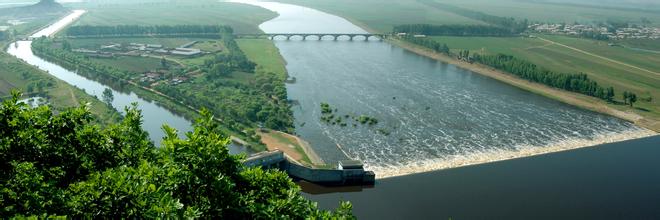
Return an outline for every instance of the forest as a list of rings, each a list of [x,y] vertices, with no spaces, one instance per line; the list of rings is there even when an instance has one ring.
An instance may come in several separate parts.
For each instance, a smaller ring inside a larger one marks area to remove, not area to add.
[[[6,122],[0,128],[0,216],[7,218],[15,217],[48,218],[60,217],[78,219],[145,219],[192,219],[353,219],[351,203],[342,202],[335,212],[319,210],[316,204],[306,199],[300,193],[300,188],[282,171],[243,167],[241,155],[230,155],[227,146],[230,141],[227,134],[221,132],[209,111],[203,110],[199,119],[195,121],[192,131],[183,138],[171,127],[164,125],[163,130],[166,134],[161,146],[156,148],[141,127],[142,114],[135,106],[126,108],[124,117],[121,122],[102,127],[91,123],[92,116],[87,105],[66,110],[56,114],[47,106],[32,109],[18,102],[19,92],[13,92],[13,98],[4,101],[0,107],[0,121]]]
[[[229,26],[209,25],[161,25],[149,26],[129,25],[107,26],[97,26],[83,25],[81,26],[75,26],[69,27],[66,31],[66,35],[74,37],[81,36],[125,36],[148,35],[163,35],[186,34],[209,34],[232,33],[233,29]]]
[[[493,26],[479,25],[442,25],[420,24],[408,24],[406,25],[399,25],[394,27],[393,30],[394,33],[422,34],[426,35],[443,36],[498,36],[496,37],[512,36],[519,33],[512,32],[512,30],[500,27]]]
[[[7,37],[7,33],[4,31],[0,31],[0,41],[3,40],[5,40]]]

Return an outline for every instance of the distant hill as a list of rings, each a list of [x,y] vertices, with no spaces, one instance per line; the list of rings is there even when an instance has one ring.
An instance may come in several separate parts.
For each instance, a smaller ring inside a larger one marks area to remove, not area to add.
[[[0,9],[0,18],[21,18],[36,17],[48,15],[55,15],[64,13],[69,11],[69,10],[53,0],[41,0],[41,1],[33,5],[17,7],[9,8],[4,8]]]

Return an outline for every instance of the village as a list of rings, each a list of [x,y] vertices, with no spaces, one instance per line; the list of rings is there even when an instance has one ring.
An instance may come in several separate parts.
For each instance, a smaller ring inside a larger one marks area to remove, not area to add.
[[[570,24],[543,24],[537,23],[529,26],[529,29],[541,33],[563,34],[564,35],[579,36],[585,33],[596,33],[607,37],[607,39],[660,39],[660,28],[632,25],[628,27],[616,28],[612,28],[607,26],[601,25]]]
[[[166,48],[162,45],[158,44],[130,43],[128,44],[112,43],[100,46],[100,48],[94,49],[79,48],[71,50],[74,52],[82,53],[90,57],[109,58],[117,56],[139,56],[148,57],[154,55],[174,55],[184,57],[192,57],[210,53],[194,48],[190,48],[198,42],[196,41],[190,42],[175,48]]]
[[[178,85],[187,81],[192,77],[188,76],[195,73],[184,73],[183,66],[179,59],[190,59],[199,57],[221,51],[206,51],[192,47],[199,41],[192,41],[171,49],[161,44],[137,43],[109,43],[93,48],[77,48],[70,51],[79,53],[91,58],[108,59],[114,59],[122,57],[143,57],[147,58],[160,59],[164,67],[169,63],[173,62],[178,64],[163,68],[146,71],[134,77],[135,82],[145,86],[153,87],[165,81],[171,85]]]

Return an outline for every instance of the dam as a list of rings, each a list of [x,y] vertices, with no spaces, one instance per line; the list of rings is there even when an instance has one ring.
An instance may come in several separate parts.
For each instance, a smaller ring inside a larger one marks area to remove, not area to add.
[[[276,150],[277,151],[264,152],[253,154],[242,162],[248,167],[261,167],[265,169],[276,169],[285,172],[295,180],[301,180],[321,185],[332,186],[365,185],[374,185],[375,181],[375,174],[371,171],[366,171],[360,161],[350,160],[339,161],[335,169],[320,169],[307,167],[287,158],[282,151]]]

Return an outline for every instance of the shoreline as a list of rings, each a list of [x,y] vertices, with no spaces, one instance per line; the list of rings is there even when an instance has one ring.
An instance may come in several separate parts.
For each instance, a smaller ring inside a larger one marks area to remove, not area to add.
[[[597,147],[604,144],[614,143],[656,136],[659,135],[654,131],[643,129],[614,134],[602,134],[598,137],[590,140],[571,139],[544,146],[525,146],[517,147],[516,150],[494,150],[467,155],[454,155],[449,158],[430,159],[411,163],[406,165],[385,167],[376,166],[372,167],[368,166],[366,167],[376,173],[377,180],[411,175],[470,166],[479,165],[543,155],[568,151],[580,149]]]

